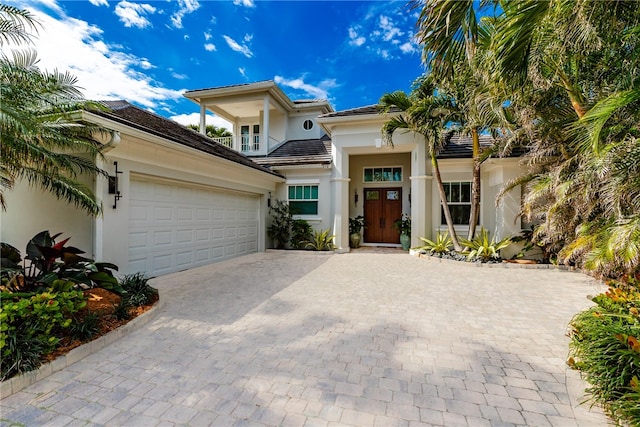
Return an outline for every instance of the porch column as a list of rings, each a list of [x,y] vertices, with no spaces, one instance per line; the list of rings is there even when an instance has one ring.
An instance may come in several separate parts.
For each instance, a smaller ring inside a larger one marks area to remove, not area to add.
[[[202,102],[200,105],[200,121],[199,125],[200,129],[200,133],[203,135],[206,135],[206,107]]]
[[[335,236],[335,243],[337,252],[349,252],[349,238],[348,229],[349,207],[349,155],[340,148],[333,144],[332,149],[332,180],[331,178],[333,198],[332,203],[333,225],[333,232]]]
[[[264,97],[263,106],[263,121],[262,132],[264,139],[260,147],[260,151],[264,154],[267,154],[269,151],[269,113],[270,115],[269,107],[270,103],[269,102],[269,97],[268,95]]]
[[[411,231],[411,247],[420,245],[419,237],[430,237],[428,231],[431,227],[431,217],[429,207],[431,204],[431,176],[427,174],[426,165],[426,148],[423,142],[417,144],[416,148],[411,153],[411,216],[412,220]]]

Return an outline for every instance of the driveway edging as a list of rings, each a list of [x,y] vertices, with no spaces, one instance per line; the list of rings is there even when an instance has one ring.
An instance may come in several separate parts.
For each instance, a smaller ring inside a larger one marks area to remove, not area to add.
[[[124,325],[96,339],[81,345],[73,349],[66,354],[42,365],[38,369],[22,373],[0,383],[0,398],[6,398],[41,380],[46,378],[55,373],[110,345],[140,328],[145,325],[156,316],[158,311],[165,303],[165,299],[159,293],[159,299],[153,307],[142,314],[136,317]]]

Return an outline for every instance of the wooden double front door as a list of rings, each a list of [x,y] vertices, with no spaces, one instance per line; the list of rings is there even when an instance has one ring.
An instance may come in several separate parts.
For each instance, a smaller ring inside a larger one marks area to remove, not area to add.
[[[399,232],[397,228],[393,227],[394,222],[402,217],[402,188],[366,188],[364,191],[364,214],[365,220],[364,241],[368,243],[399,243]]]

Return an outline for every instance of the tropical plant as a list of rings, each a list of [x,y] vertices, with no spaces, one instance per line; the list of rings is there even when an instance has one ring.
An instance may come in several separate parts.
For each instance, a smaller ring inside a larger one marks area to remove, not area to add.
[[[425,244],[414,249],[420,250],[424,250],[431,253],[442,254],[447,253],[451,250],[452,246],[452,241],[447,232],[442,233],[438,230],[435,241],[422,237],[420,237],[420,240],[425,243]]]
[[[308,241],[305,246],[307,248],[316,251],[331,251],[335,249],[335,246],[333,242],[335,235],[331,235],[331,231],[329,228],[325,230],[314,230],[311,240]]]
[[[365,219],[363,215],[359,215],[353,218],[349,218],[349,234],[359,234],[361,231],[365,226]]]
[[[0,267],[0,275],[3,287],[7,290],[15,292],[28,292],[41,291],[53,286],[67,286],[71,288],[82,289],[100,287],[121,294],[125,293],[114,276],[112,270],[118,270],[117,266],[110,263],[99,262],[80,256],[85,252],[73,246],[65,246],[70,238],[59,241],[54,240],[62,233],[51,236],[48,231],[43,231],[34,236],[27,244],[24,260],[17,249],[7,244],[2,244],[2,259]]]
[[[479,259],[483,261],[487,261],[491,259],[499,259],[500,255],[499,251],[507,247],[511,244],[511,239],[509,236],[498,241],[495,240],[495,236],[490,239],[488,230],[482,227],[474,239],[460,239],[460,242],[468,248],[468,250],[461,252],[466,255],[468,260]]]
[[[93,312],[86,312],[72,317],[72,322],[69,327],[69,332],[72,339],[76,339],[82,341],[87,341],[89,340],[100,332],[100,314]]]
[[[286,201],[276,200],[269,209],[272,218],[272,222],[267,228],[267,235],[274,240],[274,246],[278,249],[284,249],[289,241],[291,233],[291,229],[293,218],[289,205]]]
[[[402,234],[407,236],[411,236],[411,219],[409,215],[403,213],[401,217],[395,221],[394,220],[393,227],[395,228]]]
[[[296,219],[292,221],[291,230],[291,236],[290,243],[292,248],[297,249],[303,249],[306,243],[310,239],[312,235],[313,229],[310,224],[306,220],[302,219]]]
[[[98,174],[107,175],[95,162],[104,147],[94,138],[106,132],[99,126],[77,121],[77,112],[83,109],[104,109],[98,104],[85,101],[81,93],[76,86],[77,79],[69,73],[41,71],[37,66],[36,52],[32,51],[13,51],[11,56],[0,54],[0,138],[2,145],[0,152],[0,205],[6,210],[5,191],[12,189],[19,180],[24,180],[95,215],[101,213],[101,205],[89,188],[80,182],[80,176],[91,178]],[[10,6],[0,5],[0,48],[6,41],[23,42],[31,40],[28,30],[35,30],[37,24],[30,13]]]
[[[457,237],[447,200],[437,158],[437,154],[445,141],[445,127],[455,107],[451,103],[451,99],[438,95],[432,75],[428,75],[416,80],[413,90],[409,96],[401,91],[386,94],[381,97],[379,104],[382,113],[398,113],[391,116],[382,126],[383,138],[392,145],[394,131],[403,130],[407,132],[414,132],[423,136],[430,158],[433,171],[437,183],[441,204],[452,243],[456,251],[462,250]]]
[[[131,305],[136,307],[149,304],[155,301],[158,296],[158,290],[148,284],[149,278],[145,273],[139,273],[124,275],[120,280],[120,285],[125,292],[122,298],[126,300]]]
[[[205,130],[206,136],[210,138],[223,137],[229,137],[233,134],[224,127],[218,127],[214,125],[207,125]],[[200,126],[196,124],[190,124],[186,126],[189,127],[188,128],[199,132]]]

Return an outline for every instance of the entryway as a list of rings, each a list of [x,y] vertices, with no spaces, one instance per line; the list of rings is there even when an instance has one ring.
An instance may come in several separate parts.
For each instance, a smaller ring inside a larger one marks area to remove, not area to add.
[[[399,238],[400,234],[397,228],[393,227],[393,223],[402,217],[402,187],[396,187],[392,188],[364,188],[364,215],[365,219],[364,240],[367,243],[390,243],[395,244],[399,243]]]

